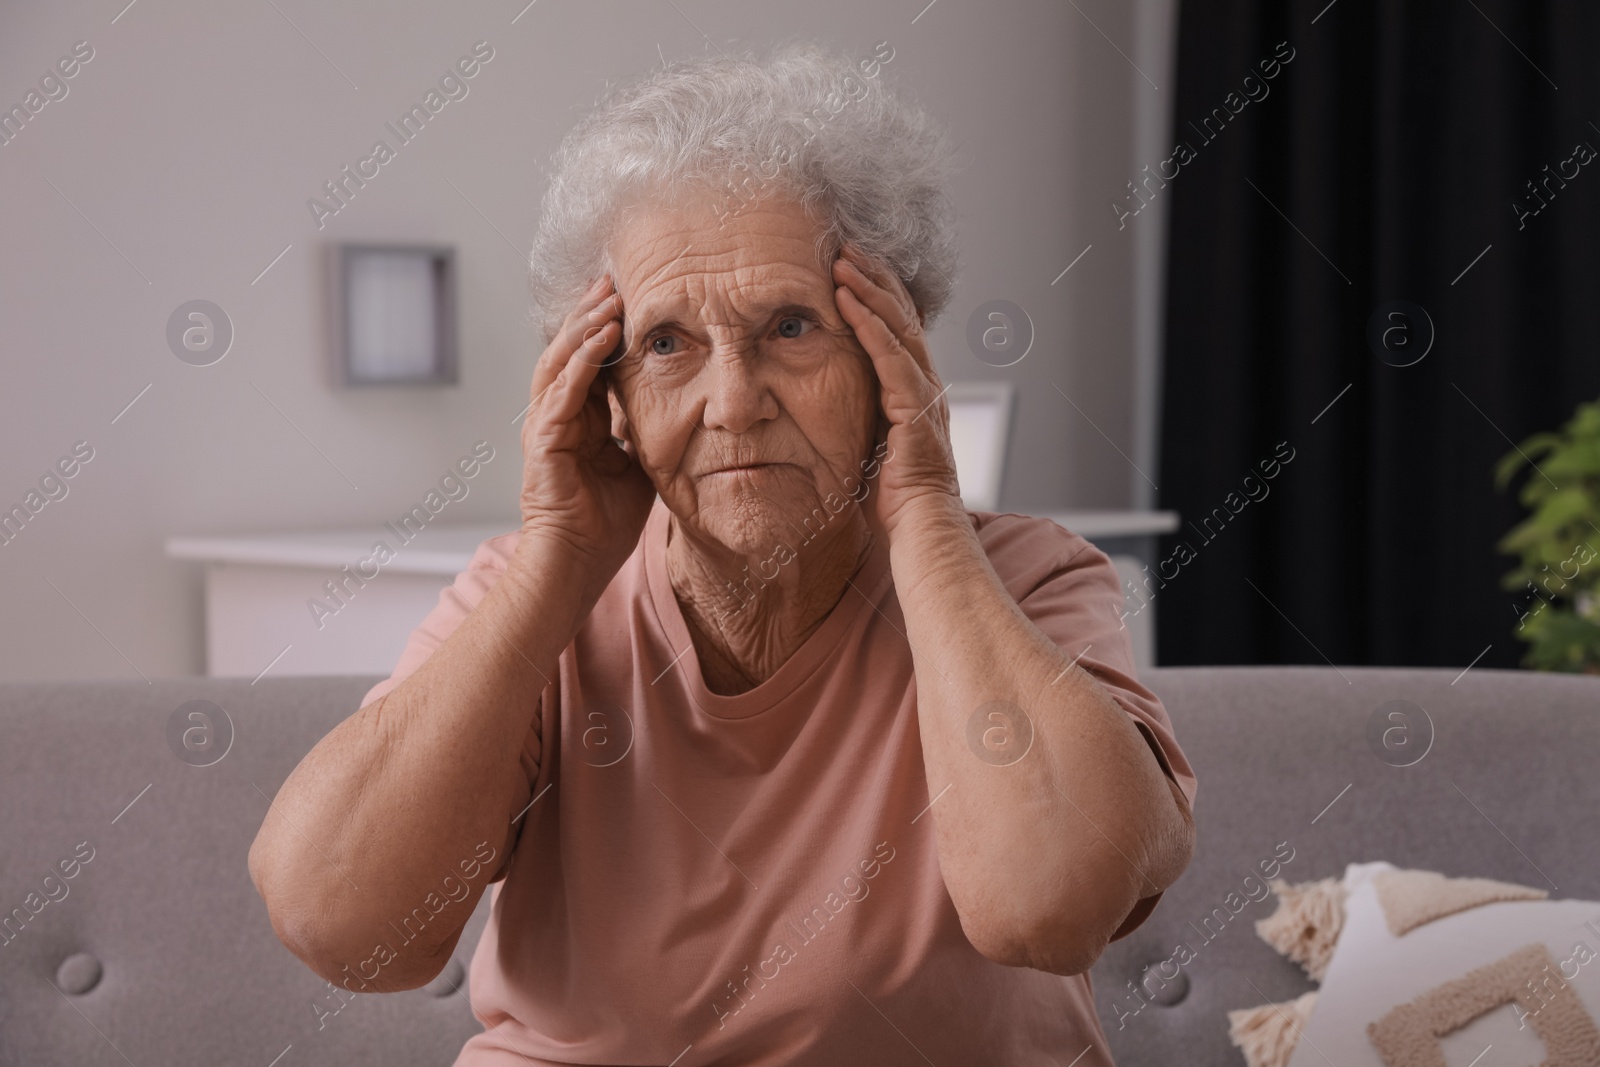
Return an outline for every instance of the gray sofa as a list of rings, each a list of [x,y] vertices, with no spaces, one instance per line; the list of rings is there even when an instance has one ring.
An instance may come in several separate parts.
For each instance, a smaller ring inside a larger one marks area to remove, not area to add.
[[[12,919],[0,936],[0,1066],[113,1065],[447,1065],[475,1028],[461,975],[487,914],[480,905],[446,973],[429,989],[340,1001],[276,941],[245,868],[248,848],[278,786],[314,741],[352,711],[375,678],[0,685],[0,916]],[[1226,1037],[1226,1010],[1294,997],[1312,986],[1250,928],[1273,908],[1271,897],[1230,914],[1223,903],[1263,861],[1294,849],[1280,876],[1292,882],[1338,874],[1349,861],[1383,859],[1409,866],[1544,886],[1543,871],[1566,897],[1600,898],[1595,812],[1600,812],[1600,679],[1509,672],[1304,668],[1153,669],[1145,679],[1163,698],[1199,778],[1197,858],[1143,927],[1112,946],[1092,972],[1102,1021],[1119,1065],[1242,1064]],[[1381,704],[1406,699],[1425,709],[1436,733],[1424,758],[1410,766],[1391,766],[1368,741],[1368,724]],[[1177,979],[1129,992],[1151,963],[1168,959],[1181,939],[1196,953]],[[226,710],[233,736],[222,727],[177,711],[193,699],[210,701]]]

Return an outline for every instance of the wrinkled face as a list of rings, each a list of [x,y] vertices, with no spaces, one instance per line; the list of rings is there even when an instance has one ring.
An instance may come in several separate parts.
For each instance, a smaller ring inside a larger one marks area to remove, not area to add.
[[[669,207],[646,209],[611,244],[624,321],[623,352],[609,371],[623,419],[614,419],[614,432],[631,440],[645,470],[670,511],[694,534],[739,553],[769,555],[779,542],[797,545],[796,528],[831,494],[847,498],[873,445],[878,416],[877,381],[868,356],[836,307],[830,264],[819,260],[815,247],[818,229],[793,202],[774,197],[719,226],[703,212]]]

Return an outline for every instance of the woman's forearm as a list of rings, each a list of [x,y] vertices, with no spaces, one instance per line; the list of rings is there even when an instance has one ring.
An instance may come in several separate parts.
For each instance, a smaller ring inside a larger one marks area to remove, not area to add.
[[[506,572],[434,653],[390,692],[349,717],[317,744],[283,783],[250,850],[249,868],[279,937],[317,973],[342,985],[379,942],[397,943],[396,929],[417,908],[438,907],[443,877],[451,875],[470,886],[467,898],[452,902],[370,980],[373,991],[412,988],[432,978],[443,965],[483,891],[505,860],[516,832],[512,819],[531,800],[519,759],[543,689],[591,603],[582,565],[560,546],[524,535]],[[461,866],[484,841],[494,852],[474,877],[466,880]]]
[[[1060,649],[1029,621],[995,576],[959,502],[925,509],[892,547],[895,577],[915,661],[919,720],[930,793],[940,793],[932,809],[942,873],[970,938],[990,958],[1065,974],[1085,970],[1138,899],[1165,889],[1186,867],[1193,839],[1186,804],[1128,715],[1074,660],[1084,649]],[[990,731],[1017,749],[990,752],[972,744]]]

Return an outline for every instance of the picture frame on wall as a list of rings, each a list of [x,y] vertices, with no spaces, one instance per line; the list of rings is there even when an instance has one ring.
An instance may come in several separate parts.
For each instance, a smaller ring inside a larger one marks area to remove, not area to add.
[[[332,306],[334,379],[341,386],[408,385],[449,385],[458,383],[455,249],[451,245],[342,243],[332,246]]]
[[[952,382],[947,391],[951,442],[964,505],[975,510],[997,510],[1004,478],[1012,422],[1016,404],[1016,388],[1011,382]]]

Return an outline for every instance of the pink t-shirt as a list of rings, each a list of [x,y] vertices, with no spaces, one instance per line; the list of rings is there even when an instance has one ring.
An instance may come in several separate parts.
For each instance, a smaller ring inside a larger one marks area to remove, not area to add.
[[[520,1067],[557,1064],[1066,1064],[1105,1067],[1111,1062],[1086,975],[1068,977],[992,963],[969,945],[940,875],[918,726],[914,669],[885,544],[878,542],[831,613],[775,675],[748,692],[728,697],[708,691],[664,564],[668,511],[658,498],[638,545],[563,654],[521,756],[531,799],[506,877],[492,886],[491,915],[471,963],[468,992],[484,1031],[468,1040],[454,1067]],[[1165,769],[1192,804],[1197,782],[1157,697],[1135,679],[1117,572],[1101,550],[1042,517],[970,512],[993,568],[1028,618],[1103,684],[1141,729]],[[392,676],[366,694],[364,707],[422,664],[505,571],[519,534],[487,539],[410,638]],[[1141,900],[1117,933],[1122,937],[1147,919],[1160,894]]]

